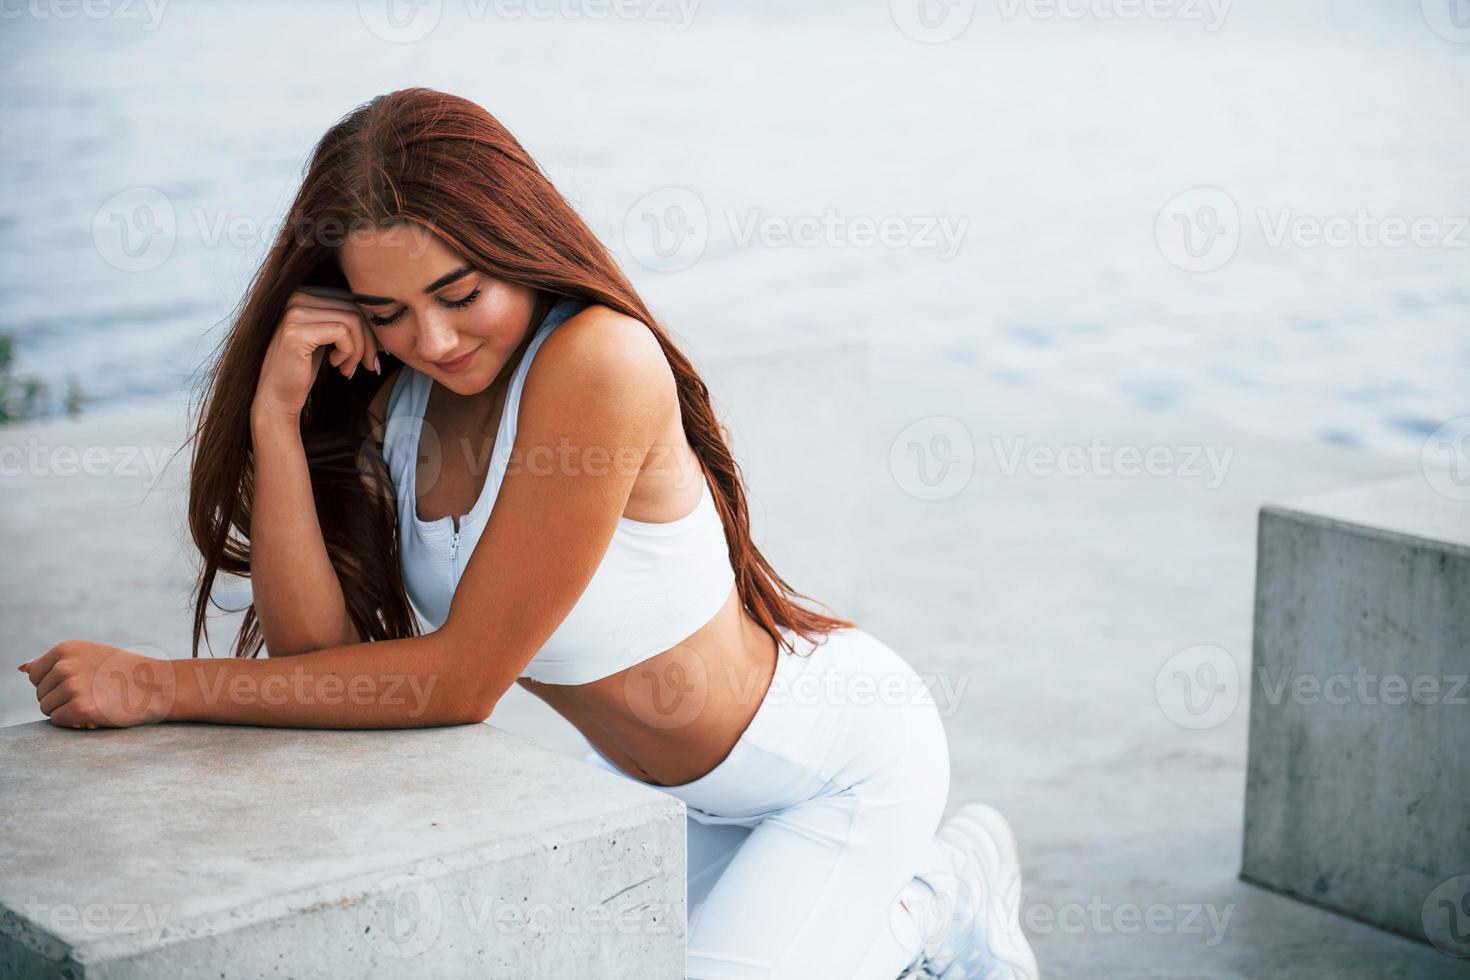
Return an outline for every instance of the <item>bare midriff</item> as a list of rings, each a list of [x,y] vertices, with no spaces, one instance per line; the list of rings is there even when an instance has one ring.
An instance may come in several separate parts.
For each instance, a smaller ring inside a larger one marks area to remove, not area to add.
[[[678,645],[619,672],[582,685],[547,684],[523,677],[517,683],[546,702],[580,731],[593,746],[629,776],[655,785],[672,786],[690,782],[707,774],[729,755],[760,707],[775,672],[777,642],[749,616],[733,587],[723,607],[710,622]]]

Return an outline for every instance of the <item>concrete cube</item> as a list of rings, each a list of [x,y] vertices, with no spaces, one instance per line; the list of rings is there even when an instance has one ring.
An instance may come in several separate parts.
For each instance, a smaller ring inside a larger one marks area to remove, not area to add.
[[[39,721],[0,730],[0,976],[22,980],[63,977],[150,980],[163,977],[579,977],[676,978],[685,975],[685,805],[676,798],[577,762],[485,724],[375,732],[174,724],[78,732]]]
[[[1424,478],[1383,481],[1260,510],[1242,878],[1400,933],[1429,941],[1458,956],[1470,951],[1470,763],[1470,504],[1438,495]]]

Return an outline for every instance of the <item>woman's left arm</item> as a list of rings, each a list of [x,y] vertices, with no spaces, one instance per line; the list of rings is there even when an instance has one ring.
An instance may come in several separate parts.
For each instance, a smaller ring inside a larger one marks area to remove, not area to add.
[[[595,306],[560,325],[544,342],[526,377],[511,462],[480,540],[466,565],[443,627],[421,636],[327,647],[286,658],[159,660],[101,644],[67,640],[22,667],[36,687],[38,702],[55,725],[80,728],[117,727],[163,721],[338,729],[380,729],[465,724],[483,721],[579,598],[601,562],[649,449],[678,406],[674,378],[656,338],[638,321]]]
[[[36,686],[38,704],[56,726],[78,728],[125,727],[171,720],[279,727],[370,729],[455,725],[485,720],[470,696],[476,686],[462,682],[469,665],[437,632],[415,637],[324,648],[288,658],[255,659],[229,658],[169,659],[152,658],[101,643],[69,639],[21,667]]]

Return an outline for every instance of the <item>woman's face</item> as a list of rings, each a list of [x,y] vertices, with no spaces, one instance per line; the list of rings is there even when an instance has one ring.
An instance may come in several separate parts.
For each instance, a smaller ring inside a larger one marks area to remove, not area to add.
[[[491,384],[524,337],[534,306],[534,290],[484,275],[432,233],[411,221],[354,234],[340,249],[339,260],[354,300],[358,303],[380,347],[454,392],[468,396],[482,391]]]

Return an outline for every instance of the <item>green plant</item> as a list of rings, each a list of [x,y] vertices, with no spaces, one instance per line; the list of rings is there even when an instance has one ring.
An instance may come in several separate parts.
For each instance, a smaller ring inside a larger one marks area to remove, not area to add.
[[[0,333],[0,424],[11,424],[52,415],[52,408],[49,398],[49,386],[37,376],[20,375],[15,372],[15,343],[12,335]],[[75,418],[80,414],[84,399],[75,376],[68,374],[67,389],[62,401],[62,407],[68,416]]]

